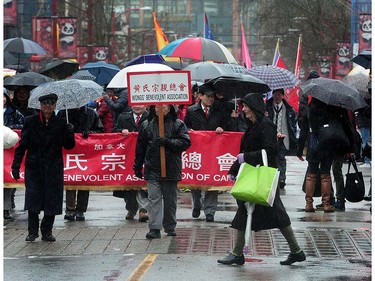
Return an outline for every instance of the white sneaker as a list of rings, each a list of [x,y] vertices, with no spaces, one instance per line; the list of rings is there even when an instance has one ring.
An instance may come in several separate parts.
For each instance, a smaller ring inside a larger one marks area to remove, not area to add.
[[[359,166],[361,168],[371,168],[371,164],[367,163],[365,163]]]

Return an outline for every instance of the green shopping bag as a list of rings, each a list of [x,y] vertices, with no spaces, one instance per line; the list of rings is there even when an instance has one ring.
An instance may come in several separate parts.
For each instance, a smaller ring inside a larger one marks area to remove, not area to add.
[[[255,167],[246,163],[242,163],[240,169],[237,176],[236,181],[231,191],[233,197],[242,201],[268,206],[272,207],[274,201],[279,178],[279,171],[275,168],[270,167],[266,166],[259,166],[259,165]],[[263,163],[268,163],[264,159]]]

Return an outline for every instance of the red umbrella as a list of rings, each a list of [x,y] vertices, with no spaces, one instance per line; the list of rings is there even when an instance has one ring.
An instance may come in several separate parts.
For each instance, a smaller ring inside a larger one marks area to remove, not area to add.
[[[170,43],[158,52],[158,54],[173,57],[189,58],[198,61],[211,61],[229,63],[233,63],[237,64],[237,61],[226,47],[220,43],[216,41],[200,37],[191,37],[187,38],[182,38],[174,41]]]

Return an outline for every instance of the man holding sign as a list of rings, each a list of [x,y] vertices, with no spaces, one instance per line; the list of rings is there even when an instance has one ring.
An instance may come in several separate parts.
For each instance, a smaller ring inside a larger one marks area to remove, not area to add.
[[[135,161],[133,167],[136,176],[141,179],[143,178],[147,181],[148,197],[149,231],[146,236],[147,239],[161,238],[160,231],[163,227],[168,236],[176,236],[175,228],[177,224],[176,216],[177,200],[177,183],[182,180],[182,164],[181,157],[182,153],[190,147],[191,143],[186,125],[178,118],[173,105],[158,105],[151,106],[149,117],[140,127],[136,146]],[[162,172],[161,155],[161,151],[160,147],[165,147],[165,177]],[[164,137],[160,137],[159,130],[159,117],[162,116],[164,128]],[[144,165],[144,173],[142,170]]]

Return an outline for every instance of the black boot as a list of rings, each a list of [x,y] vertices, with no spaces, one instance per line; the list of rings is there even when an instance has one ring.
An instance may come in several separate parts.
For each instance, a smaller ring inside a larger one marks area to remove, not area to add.
[[[217,260],[217,262],[222,264],[229,265],[235,264],[239,265],[243,265],[245,263],[245,259],[243,254],[239,256],[237,256],[231,253],[228,254],[228,255],[221,259]]]
[[[160,230],[158,229],[152,229],[146,234],[146,238],[148,239],[152,239],[161,238]]]
[[[10,220],[14,218],[10,215],[10,211],[8,210],[4,210],[3,216],[4,220]]]
[[[306,260],[306,257],[303,251],[300,252],[296,254],[290,253],[285,261],[280,261],[281,266],[282,265],[290,265],[296,262],[301,262]]]
[[[38,239],[39,235],[34,233],[28,233],[30,234],[26,237],[25,241],[30,242],[34,242],[37,237]]]

